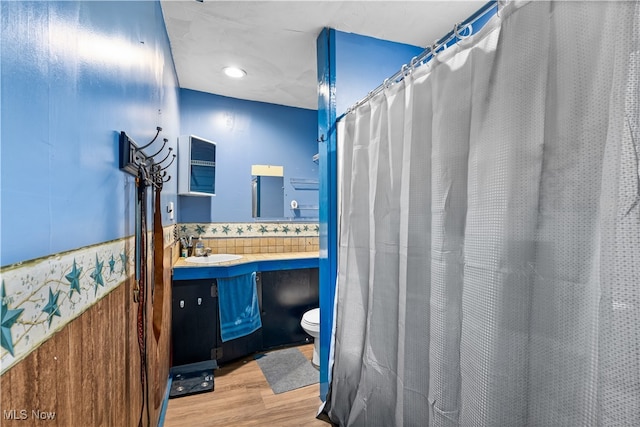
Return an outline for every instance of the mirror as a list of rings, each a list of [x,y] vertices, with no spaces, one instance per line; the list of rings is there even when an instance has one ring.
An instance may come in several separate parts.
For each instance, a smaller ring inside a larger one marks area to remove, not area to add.
[[[252,174],[256,175],[252,180],[252,218],[282,218],[284,215],[284,180],[282,167],[272,166],[265,168],[255,164],[252,168]]]

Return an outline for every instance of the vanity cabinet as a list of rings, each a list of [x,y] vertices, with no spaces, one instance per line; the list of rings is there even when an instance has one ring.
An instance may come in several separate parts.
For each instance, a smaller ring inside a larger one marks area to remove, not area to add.
[[[262,327],[251,334],[223,343],[220,336],[217,283],[215,278],[203,279],[174,280],[172,292],[172,367],[214,359],[220,364],[243,357],[252,353],[272,348],[310,342],[310,338],[299,325],[303,315],[307,310],[319,307],[318,268],[299,268],[301,269],[266,271],[257,273],[257,291],[261,315]]]
[[[178,141],[178,195],[203,196],[215,196],[216,146],[215,142],[191,135],[186,136],[179,136]]]
[[[223,343],[220,334],[218,296],[216,279],[201,279],[174,281],[172,296],[172,366],[177,366],[210,360],[215,360],[220,363],[239,358],[251,353],[262,349],[262,329],[258,330],[249,335],[229,341]],[[258,291],[260,296],[260,285]]]

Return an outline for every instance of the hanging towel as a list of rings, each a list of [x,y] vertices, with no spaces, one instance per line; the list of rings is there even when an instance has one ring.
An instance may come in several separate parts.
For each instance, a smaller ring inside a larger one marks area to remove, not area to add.
[[[253,273],[234,277],[217,279],[219,300],[218,298],[220,323],[221,339],[224,342],[250,334],[262,326],[258,301],[256,282],[256,272]]]

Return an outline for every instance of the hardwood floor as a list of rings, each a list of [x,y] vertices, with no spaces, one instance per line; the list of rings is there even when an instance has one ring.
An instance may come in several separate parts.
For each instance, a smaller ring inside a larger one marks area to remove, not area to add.
[[[319,396],[319,383],[276,395],[271,389],[253,356],[249,356],[225,366],[215,371],[215,388],[213,392],[194,395],[169,400],[164,425],[166,427],[190,426],[194,427],[215,426],[235,427],[256,426],[291,427],[304,426],[330,427],[330,424],[317,420],[315,416],[321,403]],[[298,347],[305,356],[310,359],[313,352],[313,344]]]

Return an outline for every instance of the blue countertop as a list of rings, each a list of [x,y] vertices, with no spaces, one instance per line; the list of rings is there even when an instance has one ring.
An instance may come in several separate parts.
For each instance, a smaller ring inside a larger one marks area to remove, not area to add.
[[[184,280],[231,277],[254,272],[288,270],[310,268],[318,268],[319,264],[318,257],[318,252],[292,252],[288,253],[244,254],[241,259],[208,265],[187,263],[183,258],[178,259],[173,268],[173,280]]]

